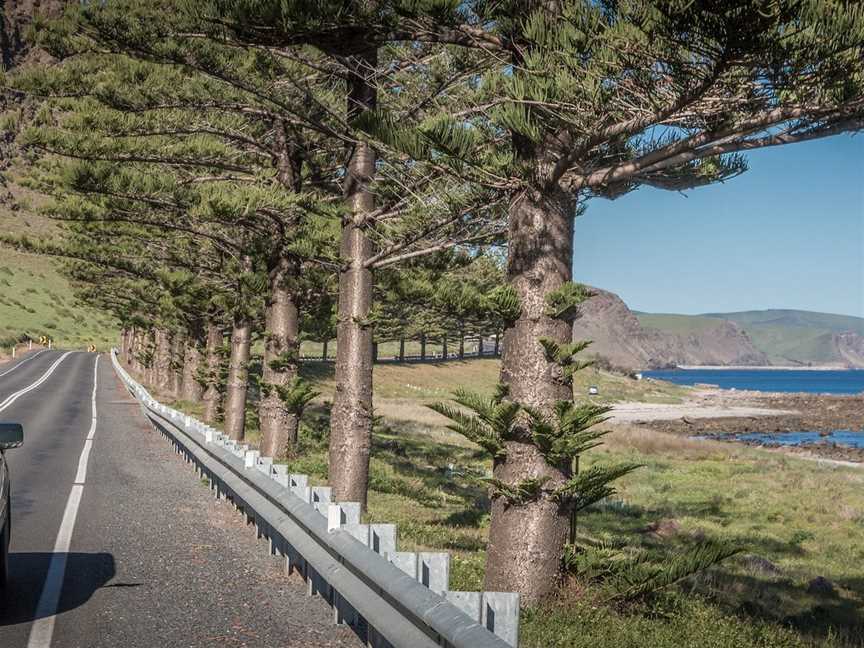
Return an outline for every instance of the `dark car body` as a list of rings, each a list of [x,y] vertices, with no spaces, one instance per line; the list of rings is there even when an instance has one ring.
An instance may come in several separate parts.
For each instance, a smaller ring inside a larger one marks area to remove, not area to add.
[[[7,582],[9,545],[11,540],[11,490],[9,470],[5,455],[6,450],[19,446],[23,441],[23,430],[19,424],[0,423],[0,589],[5,588]]]

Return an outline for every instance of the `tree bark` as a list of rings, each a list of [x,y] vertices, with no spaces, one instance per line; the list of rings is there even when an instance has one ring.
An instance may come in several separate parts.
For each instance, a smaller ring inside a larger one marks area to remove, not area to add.
[[[325,339],[322,344],[322,360],[325,361],[328,359],[328,340]]]
[[[144,366],[142,358],[144,343],[147,331],[135,328],[133,335],[130,357],[130,369],[134,372],[139,373],[143,372]],[[142,378],[139,374],[139,379]]]
[[[184,401],[196,403],[201,401],[203,393],[203,388],[199,380],[202,359],[200,345],[200,332],[198,336],[188,336],[184,357],[182,376],[182,383],[180,393],[180,398]]]
[[[400,337],[399,350],[399,358],[400,362],[404,362],[405,358],[405,340],[403,336],[401,339]]]
[[[444,360],[447,360],[448,356],[448,345],[447,338],[446,334],[445,334],[442,340],[442,356]]]
[[[140,357],[141,361],[141,370],[145,380],[150,386],[155,385],[155,359],[156,355],[155,342],[155,330],[151,329],[142,336],[141,353]]]
[[[426,360],[426,337],[425,333],[421,333],[420,340],[420,354],[421,360]]]
[[[292,456],[296,448],[300,414],[287,409],[278,392],[277,387],[288,388],[299,376],[299,310],[293,296],[293,282],[299,272],[297,262],[283,256],[270,274],[270,291],[266,314],[265,345],[262,375],[262,392],[259,404],[259,419],[262,438],[260,450],[262,455],[280,458]]]
[[[463,360],[465,356],[465,338],[464,333],[460,333],[459,345],[458,349],[459,359]]]
[[[496,357],[500,355],[500,337],[498,332],[496,332],[494,338],[494,348],[493,352]]]
[[[251,321],[244,315],[236,315],[234,321],[232,331],[229,363],[224,408],[224,429],[229,438],[241,442],[245,437],[245,414],[248,386],[248,365],[250,357],[251,343]]]
[[[545,337],[564,343],[571,341],[572,322],[551,318],[547,313],[546,296],[572,278],[572,226],[575,204],[563,195],[541,196],[526,194],[511,205],[509,216],[508,282],[517,290],[521,303],[521,316],[505,333],[500,381],[509,387],[509,398],[551,415],[556,401],[572,400],[572,389],[563,378],[560,366],[547,359],[538,338]],[[500,496],[493,499],[485,581],[486,591],[519,591],[526,605],[534,605],[550,593],[560,582],[562,551],[568,536],[569,516],[545,491],[539,499],[516,507]],[[495,478],[511,485],[530,478],[547,478],[545,489],[553,489],[572,475],[570,465],[550,465],[531,440],[525,416],[517,424],[517,440],[506,442],[507,457],[494,461],[493,472]]]
[[[365,264],[373,252],[373,244],[366,231],[368,215],[375,209],[375,197],[369,186],[375,174],[376,153],[368,143],[360,140],[354,144],[346,169],[344,191],[349,213],[343,218],[340,251],[342,263],[339,279],[336,364],[335,369],[336,387],[331,417],[331,431],[329,447],[329,479],[335,501],[356,501],[365,511],[366,505],[372,422],[372,330],[368,322],[372,302],[373,282],[372,272]],[[349,81],[348,112],[349,120],[376,107],[376,92],[367,75],[377,67],[377,50],[371,49],[348,59],[354,65]]]
[[[219,351],[223,341],[222,329],[216,324],[211,322],[207,324],[205,350],[206,374],[206,384],[202,398],[204,403],[203,414],[204,423],[213,424],[217,420],[220,401],[219,383],[220,379],[220,356]]]
[[[156,328],[154,336],[154,341],[155,345],[152,374],[152,384],[159,391],[163,393],[169,393],[172,387],[171,352],[171,342],[169,330],[162,328]]]
[[[125,327],[121,329],[119,340],[119,359],[122,364],[125,364],[127,355],[127,351],[128,343],[130,332],[128,328]]]
[[[185,361],[186,343],[186,337],[185,332],[179,331],[175,331],[172,336],[171,349],[171,368],[170,379],[171,393],[176,399],[180,396],[182,388],[183,376],[183,369]]]

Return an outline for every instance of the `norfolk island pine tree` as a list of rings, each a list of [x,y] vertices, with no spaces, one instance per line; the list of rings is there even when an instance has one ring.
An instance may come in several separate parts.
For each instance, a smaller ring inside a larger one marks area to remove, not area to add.
[[[506,328],[501,381],[508,389],[507,398],[553,420],[558,403],[572,400],[572,392],[562,376],[561,361],[541,340],[553,341],[560,349],[571,341],[571,318],[586,292],[572,284],[573,219],[591,197],[613,198],[643,186],[683,190],[727,180],[747,170],[743,152],[856,131],[862,127],[862,10],[858,3],[809,0],[782,2],[611,2],[516,0],[508,2],[376,2],[364,16],[334,1],[331,22],[294,34],[284,31],[281,44],[329,42],[350,38],[377,45],[392,42],[435,42],[487,52],[490,66],[469,85],[477,91],[473,109],[454,115],[450,127],[409,137],[379,109],[367,125],[376,138],[419,156],[418,147],[432,150],[463,178],[501,190],[509,200],[508,281],[518,300],[518,314]],[[502,496],[494,498],[486,576],[487,590],[519,590],[530,605],[553,591],[561,574],[575,476],[569,460],[551,461],[533,439],[530,416],[524,411],[505,444],[507,454],[495,462],[495,479],[513,489],[526,480],[546,480],[531,499],[511,507]],[[239,3],[211,2],[241,38],[279,44],[271,26],[290,23],[306,4],[251,0]]]

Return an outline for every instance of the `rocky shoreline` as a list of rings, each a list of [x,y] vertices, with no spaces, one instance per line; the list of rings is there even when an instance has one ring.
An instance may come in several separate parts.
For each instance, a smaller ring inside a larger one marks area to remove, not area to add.
[[[701,435],[716,437],[720,440],[733,434],[753,432],[764,433],[814,432],[825,433],[841,430],[864,432],[864,394],[852,395],[826,395],[806,393],[775,393],[711,389],[697,392],[690,404],[698,408],[723,407],[748,407],[776,411],[777,413],[749,416],[700,417],[682,416],[676,419],[633,421],[638,424],[663,432],[690,436]],[[864,462],[864,449],[843,446],[828,441],[799,447],[783,446],[783,452],[807,454],[842,461]],[[761,445],[756,442],[745,442],[749,445]]]

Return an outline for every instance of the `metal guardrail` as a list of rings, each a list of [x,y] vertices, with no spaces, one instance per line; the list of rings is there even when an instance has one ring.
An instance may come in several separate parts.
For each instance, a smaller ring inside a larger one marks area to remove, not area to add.
[[[271,553],[285,557],[286,572],[296,571],[307,581],[307,594],[320,596],[332,607],[335,623],[347,623],[369,648],[513,648],[518,646],[519,596],[514,593],[449,591],[449,553],[396,552],[396,525],[387,524],[361,524],[359,503],[331,502],[330,488],[308,486],[308,476],[293,474],[247,446],[236,443],[192,417],[159,403],[120,366],[114,349],[111,353],[113,366],[130,391],[140,402],[147,417],[209,484],[218,499],[227,498],[256,525],[259,538],[268,539]]]

